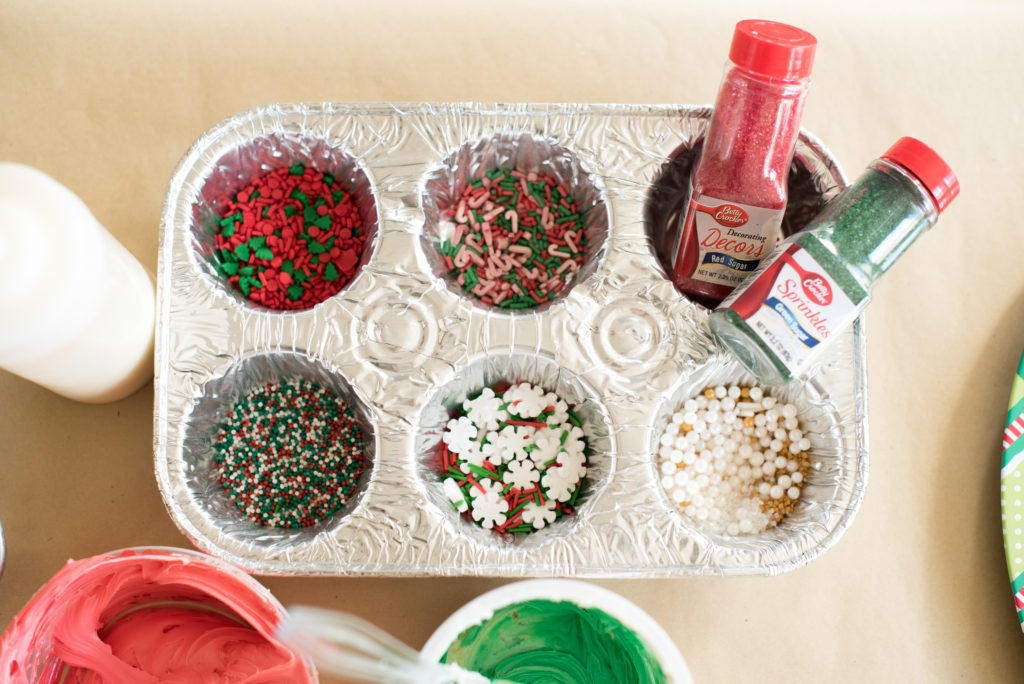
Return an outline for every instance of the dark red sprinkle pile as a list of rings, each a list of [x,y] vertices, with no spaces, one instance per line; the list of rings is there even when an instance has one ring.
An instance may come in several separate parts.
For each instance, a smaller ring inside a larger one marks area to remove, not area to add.
[[[333,176],[298,164],[261,175],[225,203],[216,238],[216,269],[251,302],[272,310],[297,310],[309,308],[339,292],[354,276],[358,268],[365,241],[365,230],[357,207]]]
[[[235,404],[227,413],[214,439],[214,462],[220,483],[234,503],[246,517],[263,526],[293,528],[314,525],[336,512],[349,500],[367,463],[365,455],[366,437],[350,406],[328,390],[306,381],[281,381],[256,388]]]
[[[584,262],[586,242],[582,213],[567,187],[552,176],[504,168],[491,170],[484,177],[469,181],[458,202],[445,215],[448,225],[444,226],[437,247],[450,276],[468,294],[487,304],[507,309],[528,309],[554,299],[577,275]]]

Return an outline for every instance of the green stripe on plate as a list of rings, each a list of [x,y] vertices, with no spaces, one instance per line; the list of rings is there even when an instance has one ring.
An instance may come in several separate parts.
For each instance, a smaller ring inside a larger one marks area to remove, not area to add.
[[[1012,580],[1011,585],[1014,594],[1018,593],[1024,586],[1024,573],[1020,573],[1016,578]]]

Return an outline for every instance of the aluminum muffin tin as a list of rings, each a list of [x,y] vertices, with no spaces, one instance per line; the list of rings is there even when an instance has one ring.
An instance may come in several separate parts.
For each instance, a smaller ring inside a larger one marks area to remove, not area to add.
[[[644,576],[775,574],[799,567],[835,544],[860,505],[868,472],[864,337],[859,323],[837,341],[812,377],[774,392],[799,406],[801,422],[812,440],[812,470],[798,507],[780,526],[761,534],[734,538],[709,533],[680,513],[662,490],[655,463],[656,443],[676,406],[707,384],[753,380],[713,344],[706,325],[707,310],[680,296],[665,276],[661,250],[683,204],[688,173],[711,112],[707,107],[604,105],[357,105],[328,103],[265,105],[231,116],[201,136],[183,158],[169,183],[161,224],[155,394],[155,469],[160,491],[173,520],[197,547],[256,573],[319,575]],[[592,451],[588,481],[576,515],[510,543],[464,520],[447,502],[429,463],[453,402],[498,381],[538,383],[569,401],[581,415]],[[248,387],[281,377],[306,377],[353,402],[370,436],[370,467],[346,508],[315,527],[297,530],[265,529],[243,519],[215,480],[210,444],[221,415]],[[277,312],[256,308],[228,288],[210,263],[219,201],[263,172],[301,162],[331,173],[351,190],[368,225],[368,238],[360,272],[343,291],[306,312]],[[573,286],[540,310],[507,312],[464,297],[446,277],[434,245],[439,215],[468,179],[504,165],[553,174],[568,185],[586,211],[587,260]],[[813,136],[802,133],[790,178],[791,200],[785,227],[800,228],[846,182],[835,160]]]

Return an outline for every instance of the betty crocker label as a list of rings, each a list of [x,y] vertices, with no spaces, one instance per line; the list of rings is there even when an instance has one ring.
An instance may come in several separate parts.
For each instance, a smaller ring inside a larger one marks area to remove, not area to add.
[[[781,254],[756,277],[733,301],[724,303],[742,316],[779,359],[783,361],[793,375],[799,375],[809,366],[820,343],[843,328],[858,315],[858,309],[846,294],[806,251],[794,244]]]
[[[774,248],[780,238],[783,211],[736,204],[705,195],[691,200],[690,220],[693,225],[685,227],[696,232],[698,253],[692,278],[735,287],[757,268],[762,258]]]
[[[694,208],[710,215],[722,226],[735,228],[745,225],[749,220],[749,215],[742,207],[732,204],[725,204],[715,207],[709,207],[695,204]]]

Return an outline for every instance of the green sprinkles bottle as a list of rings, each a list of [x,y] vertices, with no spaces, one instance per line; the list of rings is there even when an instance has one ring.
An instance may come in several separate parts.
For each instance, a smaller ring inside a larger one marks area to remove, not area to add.
[[[785,240],[767,260],[711,314],[709,324],[718,342],[734,354],[762,384],[779,384],[805,374],[828,343],[855,320],[869,302],[871,286],[926,229],[930,228],[959,191],[959,183],[951,168],[930,148],[915,138],[903,137],[869,167],[853,184],[832,200],[805,230]]]

